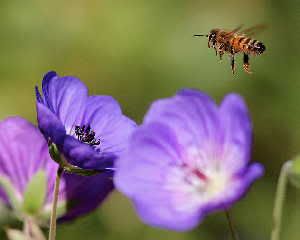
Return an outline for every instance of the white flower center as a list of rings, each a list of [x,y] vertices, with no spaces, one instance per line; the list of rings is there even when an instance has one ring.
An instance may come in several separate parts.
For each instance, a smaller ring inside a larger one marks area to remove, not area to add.
[[[217,200],[218,198],[223,196],[230,179],[230,176],[218,166],[218,161],[215,154],[211,154],[196,152],[195,149],[191,149],[185,165],[179,166],[174,166],[167,176],[166,181],[165,189],[171,192],[173,204],[178,211],[192,211],[211,201]]]

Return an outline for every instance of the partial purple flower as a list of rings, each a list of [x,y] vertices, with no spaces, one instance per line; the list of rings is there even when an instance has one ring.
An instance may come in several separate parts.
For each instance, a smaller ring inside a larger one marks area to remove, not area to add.
[[[249,163],[250,157],[252,129],[246,105],[241,97],[235,94],[227,95],[219,107],[215,103],[208,95],[196,90],[187,89],[179,91],[176,96],[154,102],[145,117],[143,123],[132,135],[128,149],[117,162],[114,180],[116,187],[133,201],[139,215],[145,223],[158,227],[181,231],[189,230],[194,227],[209,213],[230,208],[236,201],[243,197],[252,183],[263,174],[263,166],[257,163]]]
[[[37,111],[38,125],[47,140],[55,143],[70,163],[79,167],[86,169],[109,169],[113,167],[113,162],[126,147],[130,133],[132,132],[136,125],[132,120],[123,115],[120,107],[116,100],[109,96],[88,96],[88,91],[85,85],[77,78],[69,76],[60,77],[54,72],[49,72],[43,77],[42,88],[42,95],[36,87]]]
[[[26,201],[26,193],[30,184],[35,176],[40,172],[45,173],[45,191],[42,197],[42,201],[41,208],[36,212],[29,214],[36,214],[39,216],[46,216],[50,213],[55,179],[58,166],[51,158],[48,151],[48,145],[38,128],[20,117],[10,117],[5,120],[0,122],[0,201],[14,210],[19,216],[23,216],[27,209],[24,205]],[[106,173],[93,176],[87,177],[64,173],[60,184],[58,206],[61,219],[72,219],[93,210],[103,201],[113,188],[113,184],[111,178],[111,173]],[[31,204],[36,193],[28,196]]]

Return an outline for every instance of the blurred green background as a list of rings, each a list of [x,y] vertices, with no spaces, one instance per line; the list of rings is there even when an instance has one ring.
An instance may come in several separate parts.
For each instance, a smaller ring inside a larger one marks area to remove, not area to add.
[[[26,1],[2,0],[0,4],[0,27],[1,31],[0,46],[0,119],[12,115],[20,115],[36,123],[34,85],[40,84],[43,74],[49,70],[55,70],[61,75],[73,75],[82,79],[89,87],[91,94],[104,94],[113,95],[122,105],[125,113],[140,122],[149,105],[153,100],[173,95],[178,89],[186,87],[201,89],[220,101],[224,95],[230,92],[237,92],[244,96],[249,106],[254,125],[253,159],[266,165],[266,174],[260,181],[256,182],[247,196],[233,207],[232,214],[241,239],[257,240],[268,238],[271,225],[271,216],[276,180],[282,163],[300,152],[300,84],[299,49],[300,5],[298,0],[242,0],[213,1],[179,0],[101,0],[50,1],[30,0]],[[151,228],[142,224],[136,215],[130,202],[120,194],[115,191],[97,211],[72,223],[60,225],[58,229],[58,239],[103,239],[108,240],[121,239],[158,240],[162,239],[183,240],[202,239],[207,240],[228,239],[228,226],[223,212],[209,216],[195,231],[180,233]],[[240,55],[237,60],[237,72],[233,77],[227,57],[220,63],[213,50],[207,48],[207,40],[191,36],[196,33],[206,33],[211,29],[217,27],[230,29],[242,24],[248,27],[260,23],[268,24],[268,29],[254,37],[266,44],[267,52],[261,56],[250,59],[252,65],[253,75],[248,75],[242,71],[242,60]],[[299,239],[300,213],[300,192],[289,186],[284,215],[283,239],[294,240]]]

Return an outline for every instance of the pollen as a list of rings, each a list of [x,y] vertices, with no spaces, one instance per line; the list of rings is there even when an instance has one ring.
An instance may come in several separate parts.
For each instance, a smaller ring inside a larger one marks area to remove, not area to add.
[[[75,128],[75,135],[76,135],[78,140],[91,146],[95,146],[100,145],[100,140],[95,137],[96,133],[95,132],[90,126],[91,125],[81,125],[83,126],[76,125]]]

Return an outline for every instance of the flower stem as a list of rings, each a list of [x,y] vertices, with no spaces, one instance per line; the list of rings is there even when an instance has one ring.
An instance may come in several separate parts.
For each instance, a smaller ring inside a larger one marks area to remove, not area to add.
[[[275,198],[273,213],[273,222],[271,236],[271,240],[278,240],[280,239],[281,221],[283,208],[284,198],[285,200],[286,189],[289,171],[291,167],[292,163],[291,161],[286,161],[283,165],[281,169],[280,175],[278,180]]]
[[[225,210],[226,217],[228,222],[229,227],[232,239],[234,240],[238,240],[238,237],[234,227],[233,222],[231,218],[230,214],[228,210]]]
[[[55,240],[56,236],[56,216],[58,197],[60,181],[63,172],[63,168],[59,167],[57,171],[56,180],[54,190],[52,208],[50,222],[49,238],[47,239],[51,240]]]

